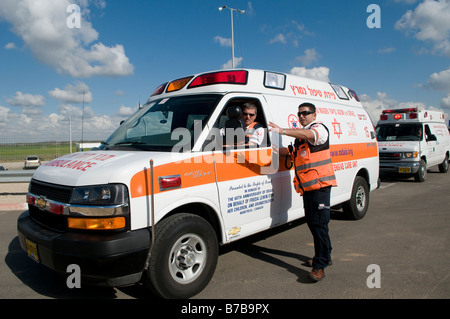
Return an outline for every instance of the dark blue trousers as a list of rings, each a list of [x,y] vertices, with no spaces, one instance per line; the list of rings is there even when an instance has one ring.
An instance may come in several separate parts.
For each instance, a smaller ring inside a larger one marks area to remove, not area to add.
[[[331,187],[327,187],[318,190],[306,192],[303,194],[303,198],[305,213],[307,224],[312,234],[314,241],[314,245],[315,255],[313,259],[313,269],[322,269],[326,267],[331,259],[331,252],[332,248],[329,233],[328,224],[330,220],[330,199]]]

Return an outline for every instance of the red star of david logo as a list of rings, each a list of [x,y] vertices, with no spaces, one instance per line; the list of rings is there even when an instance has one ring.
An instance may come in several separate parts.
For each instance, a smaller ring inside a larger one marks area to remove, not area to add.
[[[332,122],[332,123],[334,130],[334,134],[337,135],[338,139],[340,139],[340,135],[342,135],[342,131],[340,125],[340,124],[334,117],[334,122]]]

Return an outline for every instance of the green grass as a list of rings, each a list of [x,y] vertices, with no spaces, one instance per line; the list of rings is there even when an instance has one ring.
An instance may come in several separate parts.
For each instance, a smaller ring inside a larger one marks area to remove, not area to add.
[[[29,155],[36,155],[40,157],[41,161],[47,161],[64,155],[70,153],[70,147],[69,142],[46,142],[42,143],[30,143],[8,144],[0,144],[0,163],[18,161],[22,161]],[[77,144],[73,143],[72,152],[76,152],[76,145]]]

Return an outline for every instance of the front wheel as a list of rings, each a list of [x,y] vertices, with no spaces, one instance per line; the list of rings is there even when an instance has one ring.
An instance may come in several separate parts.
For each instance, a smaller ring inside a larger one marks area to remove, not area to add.
[[[427,165],[426,163],[422,158],[419,163],[419,169],[418,171],[414,176],[415,181],[420,182],[425,182],[425,181],[427,178]]]
[[[197,294],[205,288],[213,276],[216,266],[218,258],[218,244],[217,237],[210,223],[198,216],[185,213],[170,216],[157,224],[155,228],[155,239],[150,258],[149,266],[147,270],[147,282],[155,293],[164,298],[188,298]]]
[[[363,218],[366,214],[368,209],[369,203],[369,187],[367,182],[364,178],[360,176],[356,176],[353,186],[350,200],[344,203],[343,204],[343,211],[346,216],[352,219],[358,220]]]

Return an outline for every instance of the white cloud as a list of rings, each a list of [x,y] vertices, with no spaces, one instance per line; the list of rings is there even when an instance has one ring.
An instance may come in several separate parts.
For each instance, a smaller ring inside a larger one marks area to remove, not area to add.
[[[72,137],[73,141],[81,141],[82,134],[84,140],[101,141],[106,139],[114,130],[118,128],[121,121],[129,117],[128,113],[132,109],[122,106],[112,115],[96,114],[90,106],[86,106],[83,113],[82,106],[74,106],[70,104],[64,104],[59,106],[58,111],[49,115],[32,113],[36,111],[30,109],[30,112],[16,113],[5,107],[0,106],[0,128],[2,142],[14,143],[14,142],[47,141],[69,141],[69,115],[72,129]]]
[[[8,103],[13,106],[21,106],[25,107],[32,106],[41,106],[45,105],[45,100],[44,96],[40,95],[25,94],[21,93],[23,92],[17,91],[15,97],[8,99],[7,100]]]
[[[92,102],[92,92],[90,92],[89,87],[83,82],[78,82],[75,86],[70,84],[66,85],[65,89],[56,88],[48,92],[50,96],[54,98],[59,100],[64,103],[81,103],[83,102],[88,103]]]
[[[450,93],[450,66],[449,68],[438,73],[434,73],[429,77],[428,82],[429,86],[437,90],[442,90],[446,92]]]
[[[242,57],[235,57],[234,60],[235,64],[234,66],[235,68],[239,67],[242,63],[243,59]],[[232,67],[232,61],[231,58],[228,62],[222,65],[222,69],[231,69]]]
[[[16,43],[11,42],[9,44],[8,42],[5,46],[5,49],[9,50],[14,49],[16,49],[17,48],[15,44]]]
[[[120,116],[127,117],[128,117],[135,113],[136,109],[137,108],[127,107],[123,105],[122,104],[116,114]]]
[[[269,41],[269,44],[278,43],[286,44],[287,42],[286,38],[283,34],[279,33],[280,34],[277,34],[274,38]]]
[[[319,55],[315,49],[316,48],[311,48],[313,49],[308,49],[304,51],[305,55],[301,56],[298,56],[296,59],[300,61],[304,66],[309,66],[311,63],[316,62],[317,62],[320,55]]]
[[[293,20],[288,23],[280,26],[274,27],[270,25],[264,25],[261,29],[262,32],[267,34],[272,38],[269,40],[269,44],[281,43],[282,44],[292,44],[295,48],[299,46],[300,39],[306,36],[312,36],[316,35],[312,32],[308,31],[304,25],[294,20]]]
[[[398,3],[413,4],[417,2],[417,0],[394,0],[394,2]]]
[[[448,96],[444,96],[441,101],[440,106],[447,109],[450,109],[450,66],[449,68],[438,73],[437,72],[430,75],[428,79],[428,86],[433,89],[443,91]]]
[[[87,19],[89,14],[88,1],[80,1],[83,8],[81,12],[81,28],[68,28],[67,20],[71,13],[66,11],[72,1],[66,0],[1,0],[0,5],[0,17],[12,24],[14,33],[21,37],[38,61],[55,68],[58,72],[76,77],[107,76],[118,76],[129,75],[133,73],[134,67],[129,60],[122,45],[118,44],[109,48],[100,42],[93,42],[98,40],[98,33]],[[97,7],[102,7],[105,1],[96,1]]]
[[[397,50],[395,49],[397,48],[391,47],[385,47],[387,48],[380,49],[379,48],[378,53],[382,54],[386,54],[391,53]]]
[[[440,0],[436,1],[432,0],[425,0],[417,6],[414,11],[409,10],[403,15],[401,19],[396,22],[395,29],[403,31],[407,34],[411,34],[418,40],[432,44],[431,53],[438,54],[442,54],[450,57],[450,0]]]
[[[220,36],[215,36],[214,39],[214,41],[219,43],[221,46],[226,47],[231,47],[231,39],[229,38],[224,38]]]
[[[3,122],[4,124],[7,120],[8,114],[10,110],[11,109],[1,106],[0,107],[0,126]]]
[[[251,17],[255,15],[255,11],[251,2],[248,2],[247,7],[246,11],[245,9],[245,14],[246,16],[250,16]]]
[[[382,112],[382,110],[389,109],[406,108],[417,107],[422,108],[426,108],[430,109],[430,107],[427,107],[424,103],[411,101],[409,102],[398,102],[397,100],[389,98],[385,92],[377,92],[376,98],[371,98],[368,94],[363,94],[359,95],[361,103],[368,113],[371,118],[373,123],[376,125]]]
[[[319,67],[308,69],[304,67],[295,67],[291,69],[289,73],[300,76],[314,79],[329,82],[329,73],[330,69],[326,67]]]

